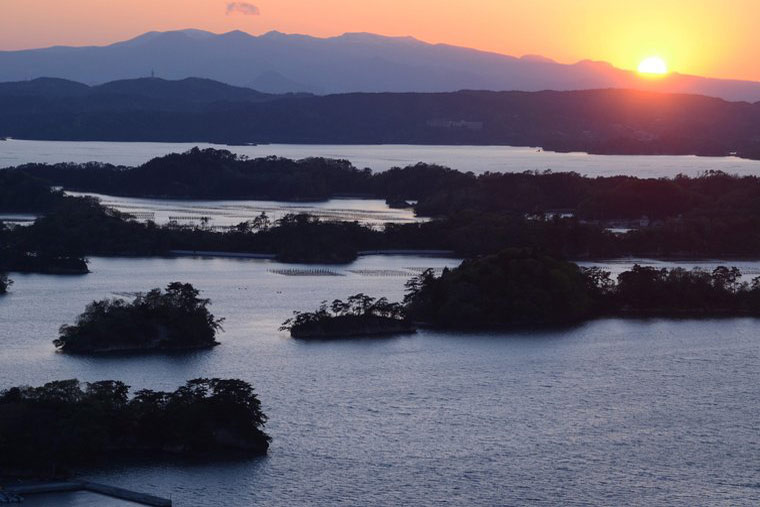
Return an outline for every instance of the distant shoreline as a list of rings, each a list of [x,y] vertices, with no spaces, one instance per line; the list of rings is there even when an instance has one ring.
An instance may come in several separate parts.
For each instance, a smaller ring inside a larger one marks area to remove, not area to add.
[[[269,259],[276,259],[276,254],[236,252],[212,251],[180,250],[170,250],[169,255],[181,257],[207,257],[230,258]],[[400,255],[442,257],[458,258],[453,250],[390,250],[375,250],[361,251],[357,252],[357,256],[392,255]]]
[[[737,152],[696,154],[677,151],[669,152],[604,152],[573,149],[550,148],[532,144],[512,144],[495,142],[473,143],[412,141],[408,142],[320,142],[308,140],[293,142],[229,143],[206,139],[179,140],[131,139],[118,140],[110,139],[72,139],[33,137],[23,138],[10,137],[0,140],[0,142],[20,142],[109,144],[152,145],[172,145],[205,146],[217,149],[226,149],[234,152],[238,149],[264,148],[275,149],[279,147],[304,147],[323,148],[327,147],[374,148],[412,148],[416,147],[429,148],[509,148],[539,153],[562,155],[580,155],[604,157],[675,157],[713,159],[733,159],[750,162],[760,162],[760,159],[742,156]],[[13,166],[0,166],[1,170]]]
[[[506,91],[464,90],[441,93],[341,93],[323,96],[272,95],[264,97],[254,90],[244,91],[219,83],[193,79],[174,81],[139,79],[109,83],[105,88],[118,87],[119,94],[101,92],[80,83],[45,78],[2,85],[0,99],[15,106],[5,114],[0,137],[39,140],[215,143],[232,147],[277,144],[320,145],[324,144],[365,145],[389,144],[431,146],[442,145],[535,147],[560,153],[586,152],[590,154],[735,156],[760,160],[760,146],[755,135],[760,124],[760,114],[754,104],[746,102],[728,102],[708,96],[606,88],[571,91]]]

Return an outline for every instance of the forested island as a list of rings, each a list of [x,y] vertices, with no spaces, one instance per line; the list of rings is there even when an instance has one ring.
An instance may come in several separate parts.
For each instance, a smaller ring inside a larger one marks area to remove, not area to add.
[[[161,156],[134,168],[98,163],[27,164],[0,171],[0,203],[3,211],[32,212],[47,209],[56,202],[56,193],[47,196],[40,184],[76,191],[145,198],[210,199],[255,199],[289,201],[314,201],[349,195],[398,202],[414,201],[417,213],[423,216],[450,216],[456,211],[539,213],[554,210],[570,210],[581,220],[639,219],[644,216],[652,220],[663,220],[685,214],[702,216],[745,209],[754,205],[753,196],[760,192],[760,178],[756,176],[739,177],[716,171],[697,177],[680,176],[654,179],[629,176],[590,177],[571,172],[486,173],[479,175],[424,163],[379,172],[355,167],[349,161],[320,158],[293,160],[274,156],[251,159],[224,150],[194,148],[184,153]]]
[[[199,378],[188,382],[173,392],[165,392],[142,389],[129,396],[130,387],[121,382],[110,380],[88,383],[71,380],[50,382],[40,387],[13,387],[0,392],[0,475],[11,476],[28,475],[56,477],[71,472],[74,468],[121,460],[131,456],[146,455],[155,458],[161,455],[220,457],[232,452],[246,456],[265,455],[271,438],[263,431],[266,419],[252,386],[242,380]]]
[[[284,322],[280,329],[289,331],[292,337],[304,339],[316,339],[365,336],[377,336],[414,333],[416,329],[411,322],[405,317],[404,308],[400,303],[391,303],[385,298],[377,299],[360,293],[349,297],[344,301],[336,298],[329,306],[325,300],[315,312],[294,312],[294,316]]]
[[[613,280],[609,272],[596,267],[585,268],[532,249],[509,249],[496,254],[467,259],[454,269],[445,268],[438,278],[430,269],[407,281],[403,304],[377,300],[363,294],[350,297],[347,302],[336,300],[330,305],[325,302],[314,312],[295,312],[295,316],[284,323],[282,328],[298,338],[324,338],[357,337],[370,334],[398,334],[415,326],[454,330],[492,330],[570,325],[601,317],[656,317],[679,318],[730,317],[745,316],[760,317],[760,276],[743,282],[741,271],[735,267],[719,266],[710,272],[697,268],[687,270],[682,268],[662,269],[636,265]],[[378,316],[384,317],[387,327],[372,330]],[[378,307],[391,309],[385,312],[374,309]]]
[[[439,278],[429,270],[408,281],[404,307],[406,317],[433,327],[449,329],[497,329],[505,327],[566,325],[604,316],[671,317],[709,317],[760,316],[760,276],[747,283],[738,268],[721,266],[710,272],[698,268],[687,270],[682,268],[660,269],[636,265],[613,280],[609,272],[596,268],[582,268],[574,263],[556,259],[536,251],[512,249],[497,254],[463,261],[458,268],[444,270]]]
[[[90,303],[73,325],[61,325],[59,338],[53,342],[60,351],[70,353],[87,353],[170,350],[184,350],[211,347],[218,344],[215,338],[223,320],[215,317],[208,309],[211,300],[200,298],[198,290],[188,283],[173,282],[163,291],[157,288],[143,294],[138,294],[131,303],[121,299],[106,299]]]
[[[622,257],[689,258],[756,258],[760,256],[760,178],[712,172],[699,177],[646,179],[624,176],[588,178],[574,173],[536,172],[474,175],[424,163],[377,173],[353,167],[349,162],[320,159],[288,160],[273,157],[249,160],[224,150],[196,150],[157,158],[135,169],[97,164],[32,164],[0,171],[0,211],[24,211],[42,215],[28,227],[0,227],[0,271],[86,272],[85,256],[169,255],[174,250],[269,254],[284,262],[346,263],[355,259],[360,251],[395,250],[446,250],[462,257],[493,254],[507,248],[538,248],[557,258],[585,259]],[[209,198],[325,199],[345,194],[384,199],[388,202],[414,202],[415,213],[432,219],[424,223],[388,224],[381,229],[350,222],[322,220],[306,215],[289,215],[275,221],[249,221],[224,231],[202,226],[156,225],[102,206],[96,199],[69,197],[51,186],[121,195]]]

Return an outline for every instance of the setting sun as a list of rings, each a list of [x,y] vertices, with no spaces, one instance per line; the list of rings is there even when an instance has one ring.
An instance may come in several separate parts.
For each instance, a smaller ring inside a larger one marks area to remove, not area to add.
[[[649,57],[640,62],[638,68],[638,72],[642,74],[658,75],[662,75],[667,74],[668,71],[666,62],[662,58],[658,57]]]

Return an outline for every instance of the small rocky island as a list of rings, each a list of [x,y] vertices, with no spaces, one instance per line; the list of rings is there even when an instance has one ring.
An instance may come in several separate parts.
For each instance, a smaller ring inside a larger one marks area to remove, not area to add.
[[[5,294],[6,294],[8,289],[13,282],[5,273],[0,273],[0,295]]]
[[[90,303],[78,318],[75,325],[64,325],[59,329],[60,337],[53,342],[60,351],[70,353],[86,353],[176,350],[204,348],[217,345],[216,334],[221,328],[222,319],[217,319],[207,310],[211,300],[200,298],[198,290],[188,283],[173,282],[163,291],[157,288],[144,294],[140,293],[131,303],[121,299],[106,299]]]
[[[89,466],[135,455],[156,457],[160,455],[218,457],[231,455],[254,456],[267,454],[270,438],[264,431],[265,417],[252,385],[237,379],[199,378],[188,382],[173,392],[164,392],[142,389],[129,396],[130,387],[119,381],[108,380],[82,384],[76,379],[50,382],[40,387],[13,387],[0,392],[0,475],[10,476],[33,475],[38,477],[61,476],[79,466]]]
[[[325,300],[315,312],[294,312],[294,317],[285,321],[280,329],[289,331],[292,337],[303,339],[321,339],[376,336],[413,333],[417,330],[405,316],[403,304],[391,303],[385,298],[378,299],[362,294],[357,294],[344,301],[338,299],[334,300],[329,306]]]

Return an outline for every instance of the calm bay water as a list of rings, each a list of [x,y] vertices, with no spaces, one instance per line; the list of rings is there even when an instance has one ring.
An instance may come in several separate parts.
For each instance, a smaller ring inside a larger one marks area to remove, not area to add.
[[[103,205],[131,214],[139,221],[150,220],[162,226],[172,221],[184,225],[199,225],[204,217],[208,220],[208,226],[228,227],[254,219],[263,212],[273,221],[294,213],[307,213],[326,220],[357,221],[365,225],[378,226],[387,223],[408,223],[426,220],[416,216],[411,208],[399,209],[391,208],[381,199],[338,198],[315,202],[293,202],[250,200],[201,200],[155,199],[110,196],[101,194],[89,193],[66,192],[71,195],[78,196],[87,195],[97,197]]]
[[[262,400],[274,444],[267,458],[219,463],[142,463],[112,466],[86,474],[91,478],[173,498],[178,506],[279,505],[520,505],[756,505],[760,500],[760,321],[752,319],[700,320],[599,320],[566,330],[456,335],[425,330],[407,337],[303,343],[275,330],[293,309],[313,309],[319,302],[360,292],[400,299],[406,278],[424,268],[457,265],[454,259],[414,257],[364,257],[347,266],[296,266],[256,260],[210,259],[91,259],[92,274],[78,277],[16,275],[12,293],[0,299],[0,386],[40,383],[58,378],[121,379],[136,388],[172,389],[188,379],[201,376],[238,377],[254,383]],[[213,300],[213,312],[227,318],[221,345],[213,350],[166,356],[69,357],[54,353],[51,342],[59,325],[70,321],[93,299],[145,290],[174,280],[191,281]],[[330,270],[334,276],[306,276],[315,269]]]
[[[430,146],[408,145],[284,145],[230,146],[199,143],[144,143],[33,141],[10,140],[0,142],[0,168],[32,162],[43,162],[47,163],[96,161],[131,166],[142,164],[152,158],[170,153],[187,151],[195,146],[227,149],[235,153],[255,157],[274,155],[297,159],[315,156],[350,160],[358,168],[368,167],[376,171],[423,162],[440,164],[463,171],[472,171],[477,174],[485,172],[520,172],[528,170],[552,170],[556,172],[573,171],[591,176],[632,175],[643,177],[670,177],[680,174],[695,175],[710,170],[719,170],[734,174],[760,174],[760,162],[731,157],[590,155],[583,153],[558,153],[538,150],[534,148],[499,146]]]

